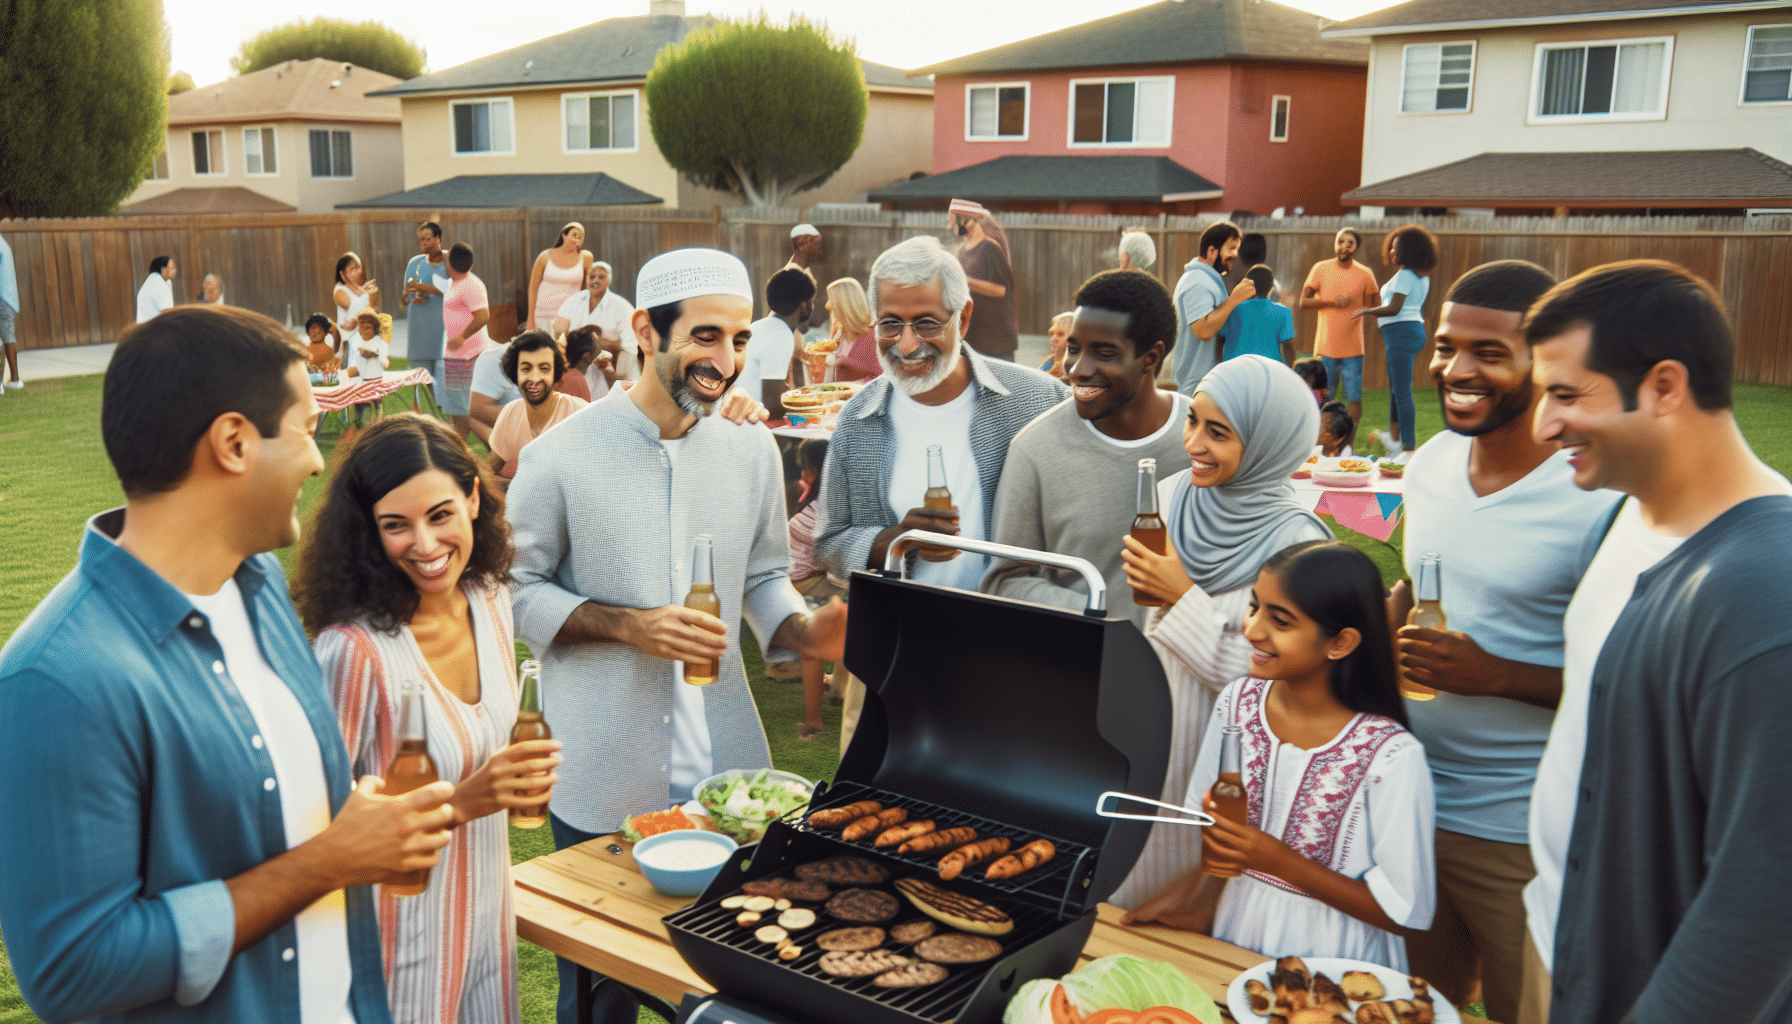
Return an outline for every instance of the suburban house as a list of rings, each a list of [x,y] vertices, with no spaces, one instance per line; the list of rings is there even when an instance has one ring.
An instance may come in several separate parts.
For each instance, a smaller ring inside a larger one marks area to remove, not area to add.
[[[1792,207],[1792,0],[1510,0],[1494,6],[1474,0],[1413,0],[1328,27],[1327,39],[1371,42],[1360,185],[1342,199],[1370,216],[1421,211],[1517,214],[1741,214],[1748,210]]]
[[[652,0],[647,16],[613,18],[388,87],[377,94],[403,103],[404,192],[347,206],[452,208],[533,205],[665,204],[679,207],[738,206],[737,197],[689,184],[657,151],[645,112],[644,83],[659,50],[714,22],[709,15],[685,17],[683,0]],[[857,152],[823,185],[795,196],[799,203],[864,202],[866,191],[925,171],[931,120],[932,87],[894,68],[861,61],[870,97],[864,139]]]
[[[319,58],[288,62],[169,97],[167,144],[152,172],[119,210],[124,214],[172,214],[330,211],[338,204],[388,193],[403,183],[399,102],[367,94],[400,83],[398,78],[346,63]]]
[[[911,71],[934,76],[932,176],[873,191],[870,197],[896,209],[941,209],[953,197],[977,200],[992,209],[1126,215],[1212,211],[1342,213],[1338,195],[1357,184],[1362,108],[1368,49],[1360,40],[1324,40],[1320,17],[1267,0],[1166,0],[1160,3]]]

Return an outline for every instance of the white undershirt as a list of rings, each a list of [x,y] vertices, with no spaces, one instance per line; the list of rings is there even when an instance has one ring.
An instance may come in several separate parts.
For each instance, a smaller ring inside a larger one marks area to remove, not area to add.
[[[671,662],[674,702],[668,770],[668,779],[672,800],[676,803],[693,798],[695,785],[714,773],[712,747],[705,707],[705,687],[688,684],[683,679],[683,662]],[[684,438],[662,439],[661,443],[675,472]]]
[[[911,509],[922,506],[928,485],[927,447],[938,444],[943,450],[947,485],[959,513],[960,537],[986,540],[980,477],[970,442],[970,427],[975,408],[974,384],[946,404],[932,407],[918,402],[896,387],[891,389],[888,408],[896,444],[887,499],[898,522]],[[973,591],[977,590],[988,564],[985,556],[962,553],[951,561],[933,562],[918,558],[911,579]]]
[[[252,742],[259,746],[265,742],[276,776],[264,783],[279,792],[288,850],[320,834],[330,823],[329,795],[320,748],[303,709],[283,679],[271,668],[257,641],[234,578],[212,596],[186,596],[210,621],[211,630],[223,650],[226,669],[254,718],[259,732]],[[300,912],[294,920],[297,936],[301,1020],[306,1024],[355,1024],[349,1001],[352,974],[347,937],[344,892],[338,889]]]
[[[1172,402],[1172,408],[1163,425],[1146,437],[1133,440],[1117,439],[1102,432],[1093,420],[1082,421],[1093,435],[1106,444],[1123,449],[1137,449],[1154,444],[1172,430],[1180,431],[1188,414],[1189,398],[1178,393],[1168,392]],[[1160,475],[1167,468],[1159,466]]]

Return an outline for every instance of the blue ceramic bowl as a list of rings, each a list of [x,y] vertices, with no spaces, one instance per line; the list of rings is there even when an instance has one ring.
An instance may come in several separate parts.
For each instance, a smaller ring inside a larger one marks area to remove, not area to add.
[[[733,839],[720,833],[689,829],[662,833],[646,838],[634,845],[632,854],[643,874],[656,889],[671,896],[695,896],[700,894],[718,874],[738,845]],[[714,849],[713,861],[698,866],[682,867],[672,858],[685,859],[693,849],[687,843],[699,843]],[[671,844],[681,844],[670,849]]]

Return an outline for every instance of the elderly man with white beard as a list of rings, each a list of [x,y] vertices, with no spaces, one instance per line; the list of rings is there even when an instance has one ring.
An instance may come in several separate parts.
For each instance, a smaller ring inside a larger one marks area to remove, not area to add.
[[[1066,386],[1039,370],[979,355],[963,340],[976,311],[960,261],[932,237],[906,239],[879,256],[870,273],[868,290],[882,375],[866,385],[841,411],[823,475],[821,527],[816,545],[817,561],[840,579],[859,569],[881,567],[890,542],[907,530],[920,529],[981,540],[991,536],[996,491],[1011,442],[1024,426],[1068,397]],[[948,561],[917,561],[909,578],[975,591],[987,566],[985,557],[963,554]],[[941,448],[946,483],[956,506],[951,511],[923,507],[928,486],[928,449]],[[856,679],[849,690],[842,730],[842,750],[850,739],[864,692]]]

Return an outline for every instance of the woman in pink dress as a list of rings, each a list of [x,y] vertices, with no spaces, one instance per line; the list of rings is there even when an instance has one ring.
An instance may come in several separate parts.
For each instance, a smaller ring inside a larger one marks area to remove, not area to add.
[[[570,222],[563,226],[555,246],[538,254],[532,269],[528,295],[532,324],[535,328],[551,332],[553,321],[566,301],[584,288],[585,277],[595,257],[582,249],[586,234],[581,224]]]

